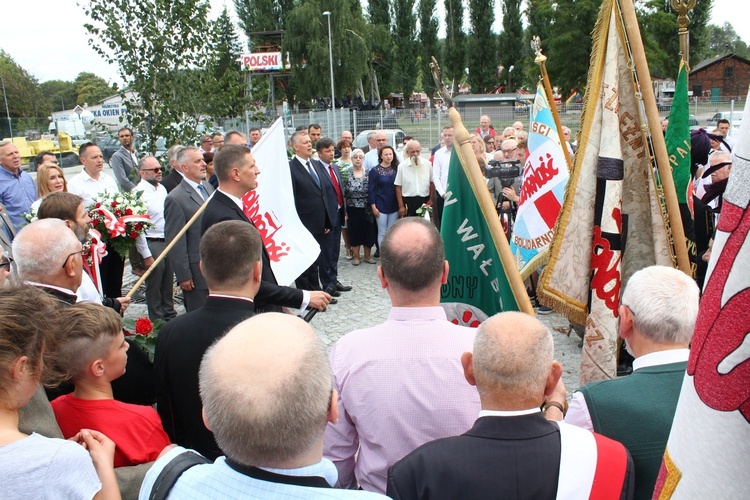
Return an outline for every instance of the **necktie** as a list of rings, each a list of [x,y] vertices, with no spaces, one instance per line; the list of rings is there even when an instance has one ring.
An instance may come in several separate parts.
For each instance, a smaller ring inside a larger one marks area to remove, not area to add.
[[[316,184],[319,188],[321,187],[319,178],[315,172],[310,161],[308,160],[306,164],[308,170],[310,174],[313,178]]]
[[[208,194],[204,186],[201,185],[203,184],[198,184],[197,189],[203,200],[206,200],[208,198]]]
[[[332,165],[329,165],[329,174],[335,190],[337,195],[338,205],[339,207],[343,206],[343,197],[342,192],[333,168]]]

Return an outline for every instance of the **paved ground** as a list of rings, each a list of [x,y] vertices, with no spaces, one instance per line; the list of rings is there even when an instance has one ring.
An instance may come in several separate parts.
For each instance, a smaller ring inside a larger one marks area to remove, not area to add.
[[[377,266],[363,262],[358,266],[352,266],[351,261],[343,259],[346,251],[342,248],[339,266],[339,280],[344,284],[354,286],[352,291],[342,293],[337,305],[331,305],[326,312],[319,313],[312,319],[311,324],[327,345],[331,345],[348,332],[354,329],[375,325],[385,320],[391,307],[387,293],[381,288],[376,272]],[[555,343],[556,359],[564,365],[564,381],[570,395],[579,386],[580,338],[574,333],[568,337],[568,320],[556,314],[538,316],[552,330]],[[136,318],[147,316],[145,303],[135,303],[127,310],[127,316]],[[129,272],[129,265],[126,263],[125,291],[129,289],[136,280]],[[184,312],[180,304],[179,311]]]

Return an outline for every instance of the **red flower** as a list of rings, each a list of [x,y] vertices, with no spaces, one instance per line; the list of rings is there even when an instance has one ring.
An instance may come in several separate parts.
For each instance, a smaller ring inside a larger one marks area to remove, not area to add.
[[[112,209],[113,208],[117,207],[117,202],[113,200],[110,205],[111,205]]]
[[[101,203],[97,202],[95,205],[95,208],[99,208],[101,207]]]
[[[143,229],[143,225],[140,223],[136,223],[135,226],[135,230],[140,231]]]
[[[132,215],[133,213],[132,209],[128,208],[126,208],[125,213],[125,215]]]
[[[135,231],[131,231],[130,236],[130,238],[134,240],[138,238],[138,233]]]
[[[153,323],[147,318],[143,317],[136,320],[135,325],[135,333],[139,335],[148,335],[153,329]]]
[[[120,210],[116,210],[114,213],[115,216],[119,218],[122,216],[122,212]]]

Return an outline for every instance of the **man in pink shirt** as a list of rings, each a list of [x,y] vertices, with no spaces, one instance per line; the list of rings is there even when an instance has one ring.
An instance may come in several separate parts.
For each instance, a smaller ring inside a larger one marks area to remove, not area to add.
[[[354,331],[341,338],[332,349],[330,356],[335,388],[340,395],[338,403],[340,417],[337,424],[328,424],[324,442],[324,456],[334,462],[339,472],[339,487],[356,488],[358,483],[365,490],[385,493],[388,468],[420,445],[439,438],[461,434],[470,429],[481,407],[478,395],[464,378],[460,355],[472,349],[476,330],[451,324],[440,304],[441,285],[446,283],[449,269],[441,238],[434,225],[419,218],[406,218],[398,221],[387,232],[381,246],[381,264],[378,274],[382,286],[389,294],[393,307],[386,322],[375,327]]]

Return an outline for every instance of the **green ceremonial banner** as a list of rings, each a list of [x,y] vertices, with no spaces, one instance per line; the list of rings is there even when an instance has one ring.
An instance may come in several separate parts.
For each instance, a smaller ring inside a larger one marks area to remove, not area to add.
[[[691,147],[689,124],[689,110],[687,76],[685,64],[681,62],[675,88],[674,96],[669,116],[668,128],[665,137],[677,198],[680,205],[689,201],[692,205],[691,159],[690,155]]]
[[[695,231],[693,207],[693,193],[694,189],[691,172],[691,140],[689,124],[689,108],[687,68],[683,60],[681,61],[672,104],[670,111],[667,131],[665,136],[665,140],[682,222],[686,239],[686,243],[690,265],[691,276],[695,278],[697,270],[697,250],[695,240]]]
[[[441,302],[447,303],[454,302],[469,304],[480,309],[489,316],[505,311],[516,311],[520,310],[500,258],[498,247],[487,221],[492,217],[498,225],[497,215],[491,204],[487,208],[479,202],[477,189],[487,189],[486,185],[474,186],[465,169],[465,161],[460,161],[457,143],[453,148],[449,168],[448,179],[441,222],[441,235],[444,241],[446,258],[450,266],[448,280],[441,290]]]

